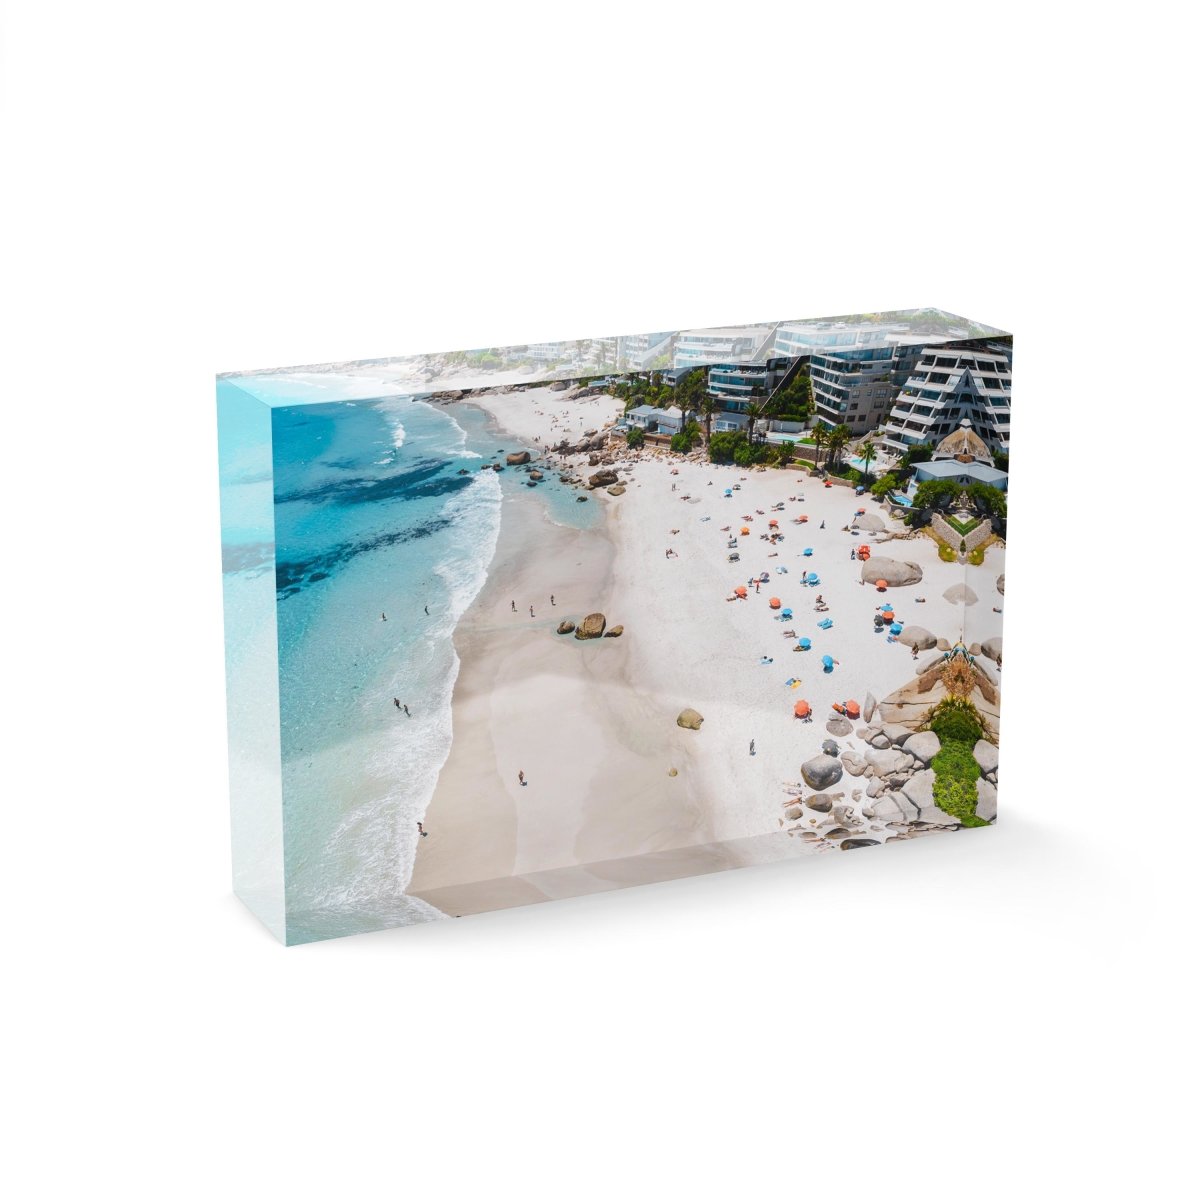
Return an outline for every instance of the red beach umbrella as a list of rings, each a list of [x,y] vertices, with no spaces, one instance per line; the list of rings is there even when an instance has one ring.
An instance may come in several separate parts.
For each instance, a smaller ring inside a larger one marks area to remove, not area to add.
[[[794,713],[797,718],[804,719],[811,715],[812,709],[808,701],[801,699],[794,705]]]
[[[769,601],[769,607],[772,609],[779,609],[781,606],[781,599],[777,597],[771,597]]]

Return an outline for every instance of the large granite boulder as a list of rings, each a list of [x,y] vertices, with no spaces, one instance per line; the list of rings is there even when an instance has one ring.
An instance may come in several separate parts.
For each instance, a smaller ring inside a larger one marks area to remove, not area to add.
[[[840,850],[850,850],[875,846],[881,844],[876,839],[853,837],[847,838],[840,843]]]
[[[851,523],[851,527],[870,532],[882,532],[886,527],[885,523],[877,514],[866,513],[855,517]]]
[[[569,620],[563,620],[558,626],[556,632],[561,635],[568,634],[574,632],[576,628],[575,623]]]
[[[840,756],[840,760],[848,773],[856,777],[861,776],[867,770],[868,764],[865,756],[852,752],[845,752]]]
[[[861,577],[865,583],[872,584],[881,579],[890,587],[908,586],[920,582],[923,577],[922,569],[918,564],[881,557],[873,557],[862,564]]]
[[[1002,595],[1005,593],[1005,574],[1001,573],[996,580],[996,587],[998,592]]]
[[[906,726],[891,722],[885,722],[882,728],[882,732],[889,740],[892,745],[899,746],[904,744],[913,732]]]
[[[912,765],[912,760],[902,751],[895,749],[871,749],[865,756],[867,762],[875,775],[881,777],[894,774]]]
[[[973,755],[982,772],[987,773],[995,772],[998,767],[998,750],[996,746],[986,740],[980,739],[974,746]]]
[[[862,715],[864,720],[868,722],[872,722],[878,706],[877,701],[872,693],[868,692],[864,698],[862,709]]]
[[[616,471],[611,469],[602,469],[589,476],[588,484],[589,488],[594,490],[599,487],[607,487],[618,483],[618,475]]]
[[[531,462],[531,455],[529,451],[520,451],[507,454],[506,459],[506,463],[510,466],[523,465]]]
[[[575,631],[575,637],[580,640],[592,639],[601,637],[604,633],[606,625],[606,619],[603,613],[592,613],[585,617],[579,624]]]
[[[985,640],[981,645],[982,654],[994,661],[999,662],[1002,656],[1002,637],[995,637]]]
[[[619,624],[608,628],[604,634],[604,637],[609,638],[617,638],[622,636],[624,629],[623,625]]]
[[[626,489],[624,485],[616,484],[606,489],[608,494],[615,497],[625,494]]]
[[[916,758],[920,763],[928,764],[941,749],[940,739],[937,734],[932,731],[917,732],[909,737],[904,744],[904,752]]]
[[[982,819],[990,821],[995,819],[997,812],[997,790],[995,785],[983,779],[977,779],[976,784],[977,796],[976,815]]]
[[[943,598],[951,603],[967,605],[972,605],[978,602],[978,596],[969,586],[963,583],[958,583],[947,589],[943,594]]]
[[[919,810],[935,807],[934,795],[933,790],[935,775],[933,771],[927,769],[917,773],[903,785],[902,792],[911,803]]]
[[[693,708],[685,708],[679,715],[676,722],[679,727],[692,730],[699,730],[704,720],[703,716]]]
[[[915,647],[919,650],[927,650],[935,648],[937,644],[937,638],[926,629],[916,625],[904,626],[903,632],[899,635],[898,640],[901,644],[910,647]]]
[[[801,775],[805,782],[816,791],[822,791],[840,781],[844,772],[841,763],[835,758],[827,754],[823,753],[801,764]]]
[[[531,480],[540,481],[544,478],[544,473],[535,469],[529,472],[529,477]]]

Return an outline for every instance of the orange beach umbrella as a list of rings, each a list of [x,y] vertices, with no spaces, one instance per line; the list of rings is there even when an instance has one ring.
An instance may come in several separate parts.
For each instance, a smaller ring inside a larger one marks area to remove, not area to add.
[[[743,526],[741,529],[741,535],[745,536],[749,535],[750,531],[748,527]]]
[[[887,581],[883,579],[878,579],[876,582],[876,586],[878,590],[883,591],[887,589]]]
[[[739,585],[734,590],[736,595],[740,598],[746,598],[747,594],[747,587]]]
[[[807,700],[800,699],[794,706],[794,713],[797,718],[806,718],[811,715],[811,706]]]
[[[771,597],[769,601],[769,607],[772,609],[779,609],[781,606],[781,599],[777,597]]]
[[[857,701],[851,699],[846,701],[844,707],[844,711],[846,716],[852,719],[857,719],[860,714],[860,707]]]

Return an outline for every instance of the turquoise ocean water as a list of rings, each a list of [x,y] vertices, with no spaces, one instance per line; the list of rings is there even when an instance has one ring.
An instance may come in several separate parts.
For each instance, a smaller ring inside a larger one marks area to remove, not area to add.
[[[451,635],[482,586],[494,552],[504,496],[528,492],[523,471],[480,471],[480,465],[518,446],[499,437],[484,413],[469,407],[443,408],[401,397],[272,408],[274,541],[288,941],[302,941],[439,918],[432,907],[405,895],[422,817],[451,744],[451,697],[459,666]],[[225,522],[226,600],[262,572],[269,533],[238,525],[235,507]],[[534,490],[556,521],[579,526],[597,520],[596,504],[577,505],[574,492],[551,478]],[[246,474],[246,489],[264,487],[260,471]],[[408,705],[410,716],[395,707],[393,697]]]

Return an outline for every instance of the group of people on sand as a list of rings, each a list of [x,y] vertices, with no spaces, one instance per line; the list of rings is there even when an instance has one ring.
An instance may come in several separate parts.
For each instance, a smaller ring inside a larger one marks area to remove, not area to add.
[[[533,604],[529,605],[529,614],[531,618],[535,618],[535,612]],[[549,597],[551,606],[556,606],[556,601],[555,596],[552,592]],[[511,612],[516,613],[517,611],[517,607],[514,600],[510,601]]]

